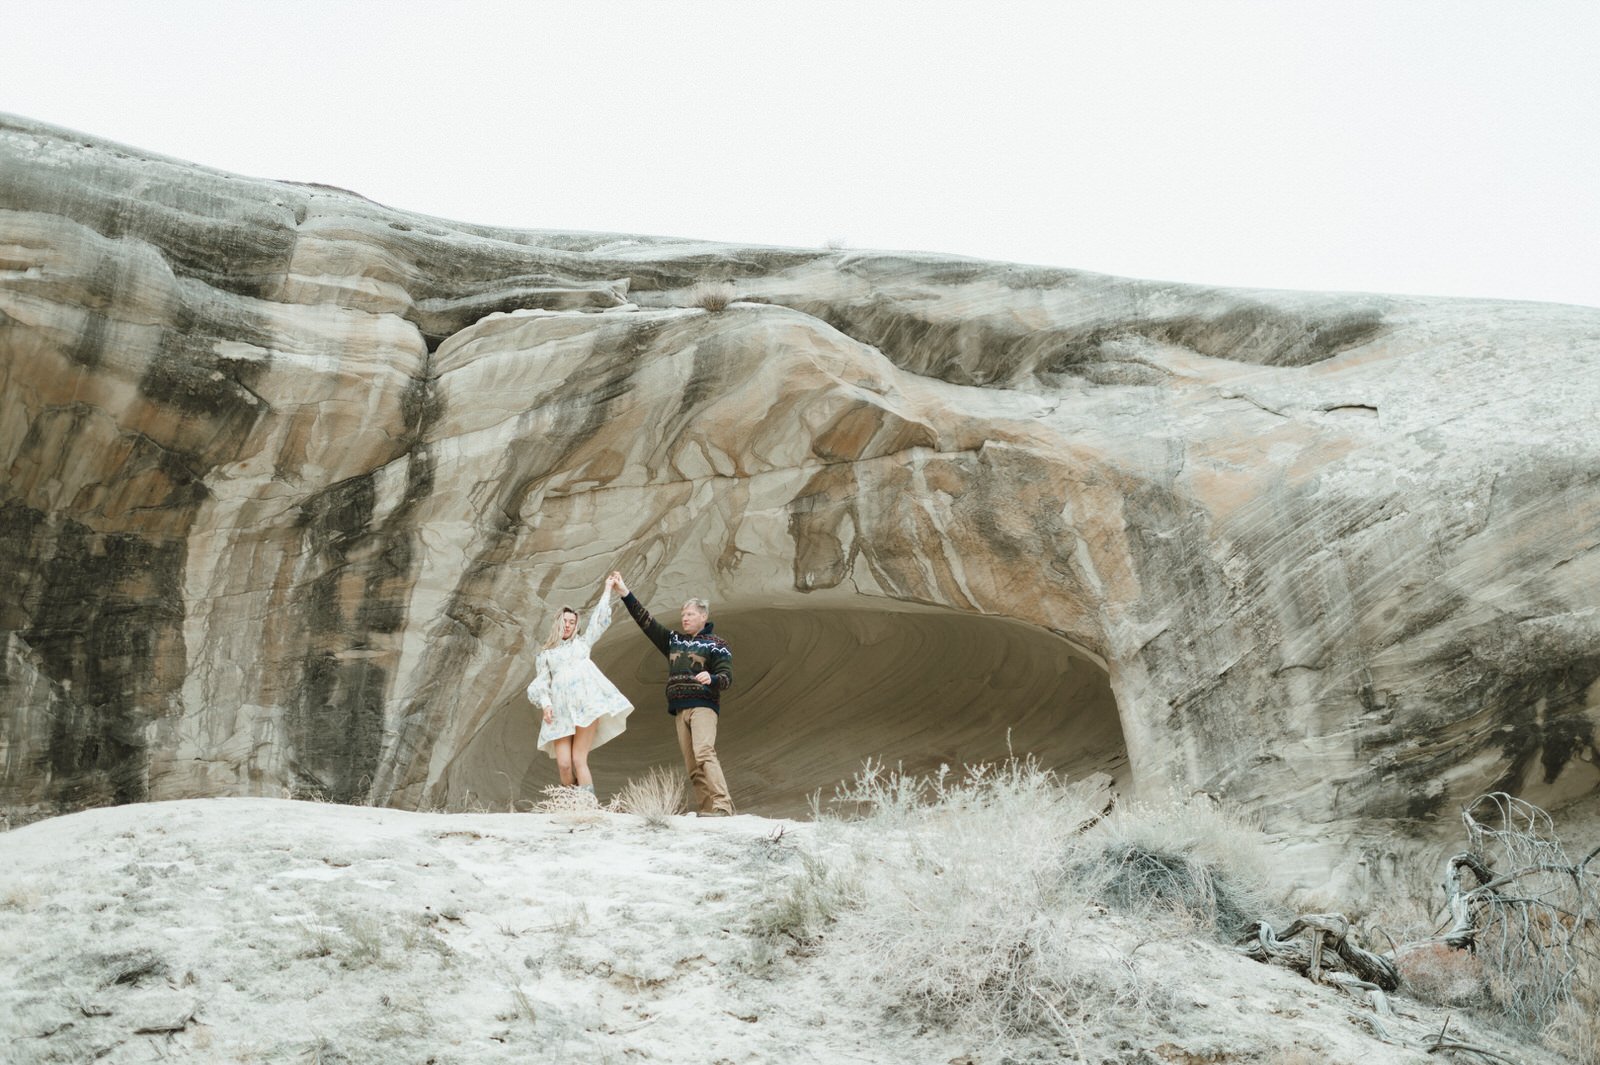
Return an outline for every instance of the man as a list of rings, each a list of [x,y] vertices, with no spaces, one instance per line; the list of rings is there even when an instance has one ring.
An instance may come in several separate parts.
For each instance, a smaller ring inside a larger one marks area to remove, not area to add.
[[[672,631],[655,621],[628,589],[620,572],[612,573],[612,582],[634,620],[669,662],[666,689],[668,712],[676,719],[676,730],[689,778],[695,789],[699,816],[728,816],[734,810],[715,749],[720,693],[732,686],[731,649],[714,633],[707,600],[692,597],[683,605],[681,613],[682,634]]]

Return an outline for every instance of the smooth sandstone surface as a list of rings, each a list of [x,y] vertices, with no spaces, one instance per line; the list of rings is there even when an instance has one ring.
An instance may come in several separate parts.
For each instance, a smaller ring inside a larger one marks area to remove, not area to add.
[[[751,247],[607,234],[499,230],[394,211],[343,190],[237,177],[15,118],[0,118],[0,804],[15,821],[98,804],[210,795],[306,795],[425,809],[525,802],[554,779],[523,692],[554,609],[589,606],[614,567],[667,622],[688,595],[707,595],[736,659],[721,743],[736,801],[749,812],[794,813],[871,755],[916,769],[1028,751],[1071,774],[1107,769],[1136,794],[1200,793],[1256,805],[1272,828],[1310,847],[1372,838],[1375,824],[1426,829],[1482,790],[1508,789],[1553,806],[1600,785],[1600,309],[1522,303],[1214,289],[932,255]],[[677,752],[658,689],[662,663],[621,612],[595,657],[637,703],[628,734],[594,756],[602,793]],[[726,280],[739,298],[719,314],[694,306],[692,289]]]

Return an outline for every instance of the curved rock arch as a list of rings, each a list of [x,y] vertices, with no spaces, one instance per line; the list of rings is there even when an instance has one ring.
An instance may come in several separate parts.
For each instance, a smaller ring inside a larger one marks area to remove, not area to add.
[[[451,645],[477,646],[484,634],[453,622],[466,613],[487,616],[516,603],[518,663],[527,672],[550,604],[592,602],[593,590],[575,582],[621,566],[643,593],[667,588],[711,591],[724,625],[742,615],[762,617],[768,646],[783,642],[777,618],[851,617],[862,612],[924,619],[987,615],[1027,647],[1051,646],[1058,661],[1094,662],[1098,605],[1072,575],[1077,563],[1062,554],[1060,476],[1012,446],[1021,436],[949,410],[949,395],[928,395],[882,356],[807,315],[782,308],[751,306],[713,316],[697,311],[516,315],[488,320],[455,336],[437,351],[442,416],[432,432],[464,449],[452,458],[439,451],[435,490],[415,520],[474,527],[478,548],[445,612],[452,623],[425,642],[418,670],[430,674],[429,690],[483,684],[466,701],[480,710],[462,720],[438,703],[409,709],[416,740],[402,734],[375,797],[421,805],[510,788],[511,769],[496,764],[499,783],[464,769],[463,752],[503,730],[490,716],[522,709],[516,670],[468,679]],[[484,376],[533,399],[533,408],[484,427],[481,405],[454,404],[452,390]],[[843,736],[823,778],[785,787],[791,798],[832,784],[863,756],[895,754],[887,720],[865,750]],[[455,470],[483,467],[470,442],[484,433],[504,452],[488,493],[460,494]],[[990,741],[967,753],[939,743],[943,761],[1003,756],[1004,728],[989,727]],[[1121,765],[1126,757],[1101,720],[1089,764]],[[1005,587],[1029,580],[1039,593],[1030,605],[1011,602]],[[1114,707],[1101,667],[1094,668],[1097,714]],[[1068,743],[1025,745],[1065,767]],[[757,664],[756,681],[780,663],[761,661],[760,643],[739,653]],[[630,372],[598,385],[594,368],[620,364]],[[659,683],[639,689],[642,710],[657,710]],[[1040,474],[1030,486],[1009,470],[1019,463]],[[1032,714],[1047,695],[1031,691],[1019,713]],[[904,752],[921,769],[927,741]],[[1009,709],[997,706],[987,716],[997,726]]]

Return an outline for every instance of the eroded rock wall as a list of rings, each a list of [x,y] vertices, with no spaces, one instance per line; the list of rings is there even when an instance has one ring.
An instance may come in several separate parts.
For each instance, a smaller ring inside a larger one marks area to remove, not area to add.
[[[14,119],[0,122],[0,547],[9,579],[0,597],[0,802],[20,816],[143,798],[288,792],[411,806],[527,796],[531,718],[521,694],[553,608],[590,605],[603,573],[618,567],[663,615],[694,593],[751,635],[725,728],[744,743],[750,793],[784,808],[800,777],[886,750],[926,764],[1001,734],[1008,718],[1060,721],[1056,735],[1029,741],[1062,767],[1118,765],[1134,789],[1200,791],[1256,804],[1284,831],[1319,837],[1391,817],[1424,824],[1482,789],[1507,787],[1548,803],[1594,791],[1600,657],[1600,310],[1529,304],[1217,290],[933,256],[757,248],[614,235],[503,231],[396,212],[341,190],[238,178]],[[624,617],[600,650],[619,670],[652,668]],[[884,632],[942,633],[918,642],[799,638],[849,632],[862,611]],[[692,287],[727,280],[740,298],[720,314],[693,306]],[[1054,647],[1060,683],[1006,682],[1014,670],[1045,672],[1040,647]],[[1003,637],[971,635],[984,621],[1029,635],[1008,668]],[[634,733],[667,727],[644,688]],[[980,665],[952,651],[969,643],[1002,648]],[[834,680],[823,713],[811,664]],[[911,749],[903,741],[911,718],[931,723]],[[912,667],[928,683],[877,684]]]

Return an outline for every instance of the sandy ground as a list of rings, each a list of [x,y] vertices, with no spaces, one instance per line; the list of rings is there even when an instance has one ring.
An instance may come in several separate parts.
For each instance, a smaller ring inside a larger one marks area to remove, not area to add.
[[[1081,1060],[1067,1047],[999,1050],[893,1018],[868,983],[833,970],[827,948],[778,957],[750,932],[750,914],[775,883],[797,872],[797,844],[817,826],[748,816],[720,819],[673,818],[659,826],[619,813],[430,814],[261,799],[210,799],[108,808],[43,821],[0,835],[0,1058],[15,1065],[49,1062],[684,1062],[908,1062]],[[1448,1061],[1376,1039],[1361,1002],[1205,943],[1108,923],[1105,940],[1139,967],[1167,975],[1166,1023],[1176,1034],[1084,1061],[1362,1063]],[[1390,1030],[1413,1036],[1439,1028],[1445,1013],[1401,1001]]]

